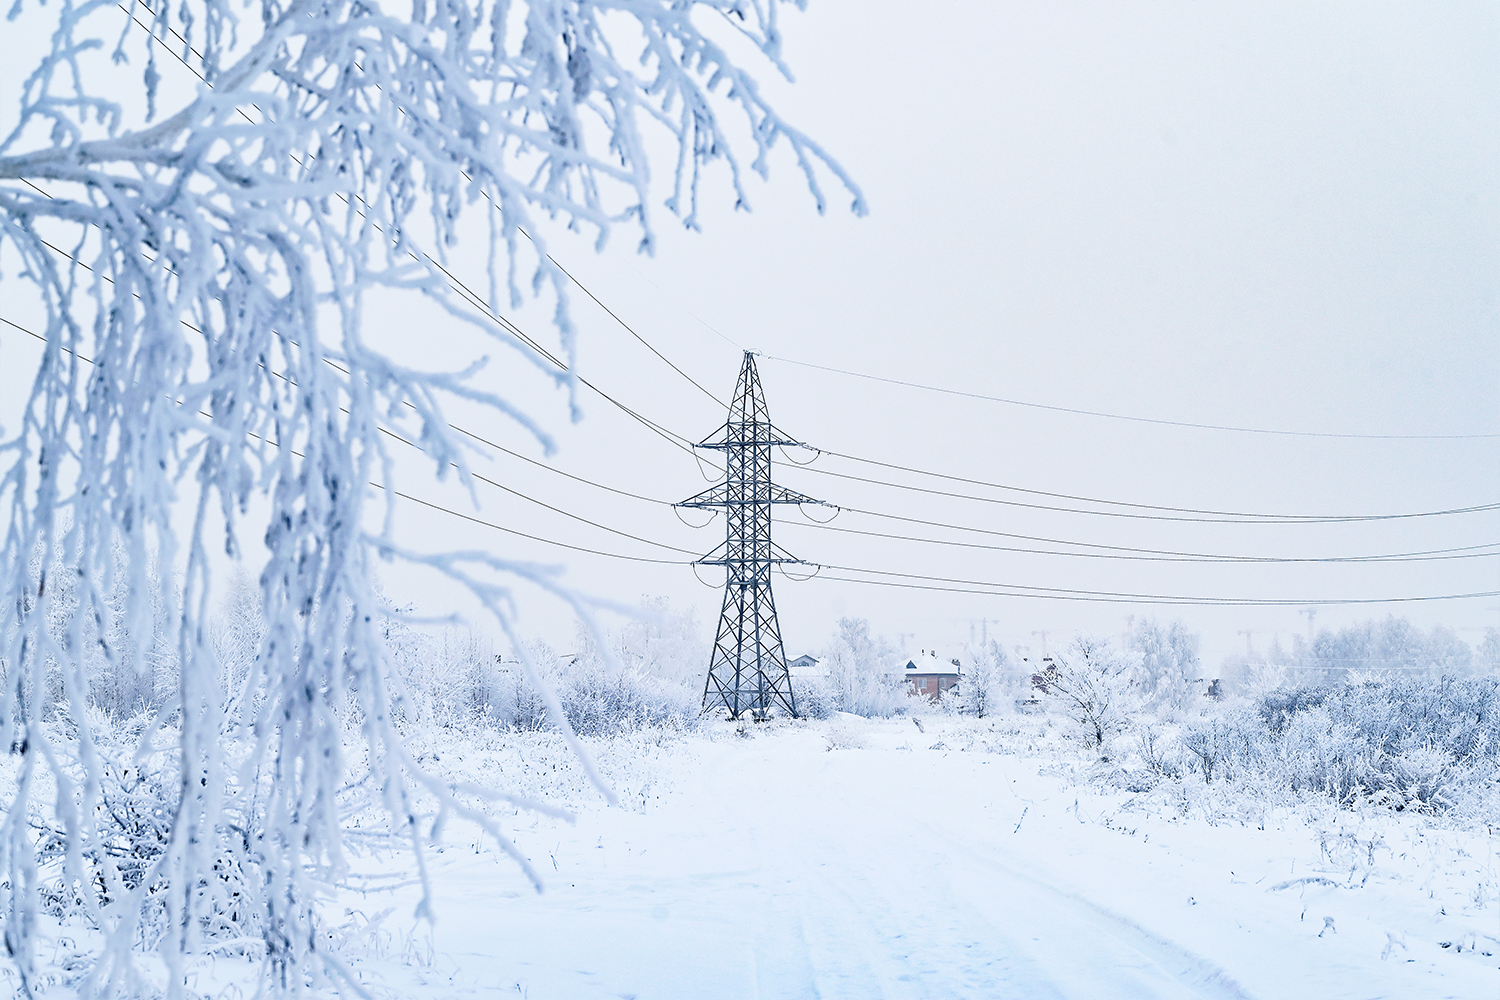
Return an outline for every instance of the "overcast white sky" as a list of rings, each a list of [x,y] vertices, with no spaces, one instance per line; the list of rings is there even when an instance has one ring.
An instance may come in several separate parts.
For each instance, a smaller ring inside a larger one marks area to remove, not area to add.
[[[1500,433],[1497,277],[1500,267],[1500,9],[1490,3],[1438,5],[1161,3],[1130,5],[815,2],[783,23],[796,86],[765,81],[786,116],[820,141],[863,186],[872,214],[856,220],[829,177],[830,213],[819,218],[787,152],[774,158],[771,184],[751,182],[752,213],[735,213],[722,175],[705,190],[701,233],[685,233],[660,209],[658,254],[640,258],[624,229],[600,255],[590,239],[554,234],[553,253],[642,336],[723,399],[731,393],[741,348],[758,349],[772,416],[781,427],[822,448],[1028,489],[1178,507],[1294,514],[1367,514],[1445,509],[1500,500],[1500,438],[1449,441],[1313,438],[1191,429],[1060,413],[899,387],[793,365],[784,358],[1035,403],[1169,420],[1305,432],[1408,435]],[[1500,589],[1500,558],[1397,563],[1234,566],[1104,560],[958,549],[778,524],[777,541],[812,562],[1057,588],[1285,600],[1424,596]],[[1174,608],[949,594],[777,578],[776,594],[789,656],[820,648],[841,614],[869,617],[875,630],[928,645],[968,639],[978,628],[1039,653],[1039,632],[1121,631],[1127,615],[1183,618],[1203,634],[1211,666],[1227,653],[1307,630],[1297,608]],[[1500,541],[1500,512],[1335,526],[1189,524],[1038,511],[895,490],[791,468],[785,484],[843,506],[1056,539],[1185,551],[1307,557],[1402,552]],[[583,421],[569,425],[565,403],[502,353],[481,380],[532,404],[558,434],[557,468],[662,501],[686,498],[706,485],[692,461],[585,393]],[[648,593],[697,607],[705,632],[717,617],[719,596],[685,569],[567,554],[407,505],[401,531],[424,546],[474,546],[565,565],[577,586],[626,604]],[[679,435],[704,437],[725,415],[581,295],[574,294],[581,373]],[[548,503],[630,533],[705,553],[722,539],[721,521],[695,532],[665,508],[604,493],[501,456],[485,472]],[[372,336],[428,363],[456,365],[492,348],[418,303],[386,303],[371,312]],[[481,516],[537,534],[622,553],[671,556],[492,491],[479,493]],[[1459,627],[1469,643],[1500,620],[1500,599],[1321,609],[1319,627],[1393,613]],[[1023,501],[1027,498],[823,458],[813,468]],[[844,513],[838,527],[1025,546]],[[0,361],[10,396],[36,351],[0,332]],[[535,456],[540,452],[494,418],[455,409],[455,420]],[[570,630],[557,606],[525,600],[535,630],[562,640]],[[385,583],[435,613],[452,597],[411,578]],[[413,492],[451,506],[466,502],[457,489],[428,485]],[[518,319],[547,340],[547,309],[525,309]],[[0,110],[15,114],[10,73]],[[7,281],[0,301],[21,309]]]

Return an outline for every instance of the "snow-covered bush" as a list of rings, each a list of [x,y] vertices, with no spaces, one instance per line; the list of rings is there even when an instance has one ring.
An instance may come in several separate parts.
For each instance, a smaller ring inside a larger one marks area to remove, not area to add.
[[[548,663],[546,681],[555,692],[564,714],[573,730],[583,736],[613,736],[642,729],[692,729],[699,717],[700,694],[680,682],[668,681],[647,668],[652,665],[651,654],[639,655],[627,664],[603,654],[593,643],[591,634],[581,628],[577,637],[577,652],[563,657],[535,657],[536,663]],[[608,639],[618,644],[618,635]]]
[[[1216,776],[1223,780],[1233,780],[1235,768],[1248,766],[1251,755],[1250,742],[1256,735],[1235,715],[1223,716],[1215,716],[1191,722],[1185,726],[1180,735],[1180,745],[1187,755],[1188,768],[1202,775],[1205,781],[1212,781]]]
[[[1015,698],[1031,685],[1029,675],[1015,668],[999,641],[992,640],[985,644],[970,647],[965,653],[959,683],[940,698],[944,708],[953,712],[982,718],[1014,711]]]
[[[1050,664],[1031,678],[1033,687],[1059,704],[1075,726],[1075,733],[1087,747],[1103,749],[1111,738],[1125,728],[1132,705],[1133,660],[1104,639],[1087,635],[1078,637],[1054,657]]]
[[[905,707],[907,701],[904,681],[897,669],[897,656],[894,649],[882,638],[871,637],[868,620],[847,618],[839,619],[835,634],[826,648],[821,662],[827,669],[825,693],[827,709],[868,717],[883,717],[891,715]]]
[[[1145,707],[1158,712],[1180,713],[1198,701],[1201,666],[1198,650],[1200,637],[1188,631],[1181,619],[1162,627],[1154,618],[1146,618],[1135,624],[1130,635],[1129,650],[1140,657],[1135,679],[1139,698]]]
[[[93,930],[127,931],[143,948],[156,949],[173,934],[181,934],[178,915],[188,899],[196,916],[196,931],[218,951],[265,959],[264,909],[257,904],[266,875],[251,831],[226,825],[215,828],[215,842],[203,846],[213,860],[203,877],[183,887],[163,876],[163,862],[174,849],[173,829],[183,793],[177,748],[179,721],[164,724],[147,714],[118,721],[93,708],[81,714],[90,724],[86,732],[75,724],[77,713],[58,711],[48,733],[58,753],[59,772],[78,795],[85,783],[96,780],[97,807],[81,828],[70,831],[47,808],[34,808],[28,818],[35,832],[36,874],[43,911],[63,921],[77,921]],[[114,995],[127,995],[143,986],[127,972],[114,985]],[[267,776],[250,774],[250,781],[265,781]]]
[[[693,728],[698,722],[700,695],[685,686],[647,672],[640,664],[629,666],[607,660],[589,643],[581,643],[581,652],[559,655],[541,641],[526,642],[524,652],[534,667],[528,672],[519,657],[492,654],[488,644],[475,635],[449,633],[428,643],[430,662],[441,664],[437,669],[404,674],[410,701],[420,705],[434,723],[444,726],[486,726],[499,730],[538,732],[557,728],[546,703],[549,691],[555,699],[571,729],[580,735],[607,737],[653,727],[681,731]]]
[[[698,689],[701,696],[712,645],[710,636],[705,635],[694,608],[676,611],[666,597],[644,597],[636,615],[611,636],[611,646],[620,664],[675,684]],[[592,643],[592,636],[580,636],[580,644]]]
[[[1329,686],[1306,687],[1269,692],[1247,708],[1231,709],[1187,722],[1175,737],[1139,736],[1136,750],[1158,777],[1171,778],[1179,766],[1202,781],[1240,785],[1252,794],[1267,796],[1282,794],[1324,796],[1340,804],[1371,803],[1402,810],[1437,812],[1460,806],[1482,810],[1493,809],[1489,788],[1500,764],[1500,678],[1408,676]]]
[[[597,657],[579,657],[561,665],[553,680],[559,701],[570,724],[580,735],[601,737],[648,728],[691,729],[700,717],[700,696],[683,685],[664,680],[636,668],[612,665]]]
[[[823,677],[794,677],[792,681],[794,698],[799,715],[804,718],[819,720],[828,718],[838,711],[836,707],[837,700],[827,679]]]
[[[1148,773],[1158,779],[1177,779],[1186,770],[1182,742],[1164,734],[1161,727],[1153,721],[1136,727],[1134,752]]]

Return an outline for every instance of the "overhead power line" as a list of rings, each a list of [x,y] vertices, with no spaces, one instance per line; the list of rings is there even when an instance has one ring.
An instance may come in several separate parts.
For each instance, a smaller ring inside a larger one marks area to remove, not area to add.
[[[1102,550],[1085,552],[986,544],[835,526],[819,522],[778,519],[778,523],[878,538],[985,551],[1129,561],[1154,561],[1204,563],[1291,564],[1303,563],[1379,563],[1500,557],[1496,542],[1448,548],[1367,555],[1337,556],[1268,556],[1184,551],[1104,544],[1014,533],[846,507],[843,512],[952,530],[1047,544]],[[673,507],[669,502],[613,487],[525,456],[465,427],[450,423],[450,428],[489,448],[582,485],[657,506]],[[687,555],[695,554],[690,550],[665,544],[605,525],[544,502],[471,470],[471,476],[483,483],[590,526],[643,543]],[[0,315],[1,321],[45,344],[46,338]],[[394,431],[381,427],[383,433],[420,451],[420,446]],[[330,360],[334,367],[347,371]]]
[[[622,327],[653,354],[715,403],[722,407],[728,405],[658,350],[626,322],[549,253],[545,257],[555,266],[575,285]],[[534,243],[528,232],[518,226],[518,231],[530,241]]]
[[[1127,511],[1094,510],[1004,499],[910,485],[789,463],[780,463],[784,467],[797,468],[807,472],[896,489],[931,495],[1027,509],[1129,519],[1194,523],[1219,523],[1275,525],[1346,523],[1395,520],[1476,513],[1500,509],[1500,502],[1442,510],[1391,514],[1333,516],[1300,515],[1294,516],[1276,515],[1181,516],[1162,513],[1139,513]],[[1112,503],[1108,501],[1089,501],[1101,503]],[[1168,510],[1181,508],[1162,508]]]
[[[1111,546],[1112,552],[1082,552],[995,545],[864,530],[811,521],[801,521],[779,518],[776,523],[790,526],[835,531],[863,536],[979,550],[1011,552],[1015,553],[1118,560],[1229,564],[1350,563],[1372,563],[1438,561],[1454,559],[1500,557],[1500,542],[1452,548],[1376,555],[1321,557],[1283,557],[1179,552],[1122,546]],[[1055,544],[1088,545],[1054,539]]]
[[[1205,515],[1191,518],[1155,517],[1149,519],[1234,523],[1337,523],[1450,515],[1500,509],[1500,503],[1424,512],[1368,515],[1312,515],[1230,511],[1128,502],[1039,490],[938,472],[867,458],[833,450],[805,446],[818,454],[929,477],[1029,495],[1167,514]],[[572,273],[548,253],[547,257],[572,282],[634,338],[681,377],[709,398],[722,405],[722,401],[624,321]],[[948,496],[1065,512],[1115,516],[1129,516],[1116,512],[1079,510],[1070,508],[1036,505],[936,491],[814,468],[813,472],[869,483]],[[1281,432],[1268,430],[1252,432],[1269,434],[1284,433],[1312,436],[1430,439],[1463,438],[1500,438],[1500,434],[1476,435],[1324,435],[1307,432]],[[1121,417],[1149,422],[1215,429],[1253,431],[1251,429]],[[1042,407],[1101,416],[1117,416],[1055,407]],[[796,364],[808,364],[763,354],[767,359]],[[691,444],[686,437],[667,431],[680,441]],[[809,468],[805,463],[789,462],[794,467]],[[843,374],[858,374],[830,368]],[[920,388],[935,388],[902,382]],[[824,366],[806,365],[817,369]]]
[[[919,590],[975,594],[989,596],[1132,604],[1247,607],[1312,606],[1333,606],[1414,603],[1496,597],[1499,591],[1408,597],[1310,600],[1205,598],[1184,596],[1148,595],[1014,585],[843,567],[823,567],[843,572],[862,572],[922,581],[917,583],[844,577],[821,574],[812,579]]]
[[[838,572],[894,577],[895,581],[821,575],[817,579],[920,590],[1038,599],[1167,605],[1230,606],[1320,606],[1425,602],[1500,596],[1500,591],[1411,597],[1307,600],[1199,597],[1180,595],[1152,595],[1011,584],[834,565],[823,567]],[[526,539],[569,550],[620,560],[659,565],[693,565],[692,561],[636,556],[591,548],[520,531],[372,482],[371,487],[388,490],[394,495],[463,520]],[[500,487],[557,512],[628,538],[675,551],[683,550],[614,529],[567,512],[507,487]],[[46,338],[1,316],[0,321],[42,341]]]
[[[1234,511],[1180,507],[1113,500],[1040,490],[927,470],[810,446],[804,446],[817,453],[869,465],[955,482],[1042,497],[1168,513],[1195,514],[1271,522],[1280,521],[1320,523],[1332,519],[1342,521],[1379,520],[1439,515],[1489,509],[1499,504],[1444,511],[1379,515],[1340,515],[1288,514]],[[792,461],[791,465],[806,469],[808,464]]]
[[[688,555],[697,555],[694,551],[658,542],[611,527],[554,506],[515,489],[504,485],[479,473],[469,470],[469,476],[495,488],[561,515],[598,529],[649,545]],[[419,445],[389,429],[380,427],[381,432],[421,452],[426,452]]]
[[[968,398],[1054,412],[1164,426],[1275,436],[1356,440],[1500,440],[1500,433],[1426,434],[1381,434],[1305,431],[1250,427],[1146,417],[1034,402],[885,377],[757,352],[764,359],[877,382]],[[723,405],[723,401],[705,388],[625,322],[574,275],[549,254],[548,258],[581,290],[650,351],[706,395]],[[697,320],[732,346],[739,347],[695,314]],[[858,461],[854,456],[840,455]]]
[[[1426,434],[1383,434],[1349,433],[1284,430],[1204,423],[1145,417],[1040,403],[973,392],[885,377],[771,355],[763,355],[769,360],[867,380],[956,396],[1054,412],[1148,424],[1194,429],[1289,437],[1362,440],[1479,440],[1500,438],[1500,433]]]
[[[401,491],[392,489],[394,495],[464,520],[476,524],[509,534],[561,548],[614,559],[650,564],[687,566],[692,564],[690,560],[673,560],[629,555],[585,547],[523,532],[410,495]],[[375,488],[385,489],[378,484],[371,483]]]

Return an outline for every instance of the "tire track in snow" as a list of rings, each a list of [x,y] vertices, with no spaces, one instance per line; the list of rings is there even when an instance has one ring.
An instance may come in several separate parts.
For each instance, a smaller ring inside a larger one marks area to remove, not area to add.
[[[762,925],[755,938],[754,949],[756,984],[756,996],[762,1000],[822,1000],[806,940],[801,914],[785,905],[786,901],[778,900],[764,911]]]
[[[796,891],[807,923],[820,943],[815,955],[800,933],[793,950],[776,955],[759,952],[760,964],[782,961],[791,967],[807,968],[810,982],[799,982],[800,995],[816,995],[829,1000],[867,1000],[880,997],[938,1000],[1012,996],[1053,1000],[1065,1000],[1049,983],[1049,972],[967,900],[954,894],[924,866],[905,863],[902,845],[912,838],[874,820],[895,818],[887,805],[871,810],[866,800],[840,792],[847,784],[831,772],[829,759],[817,754],[816,765],[794,776],[760,766],[753,758],[735,761],[732,777],[719,773],[744,793],[734,798],[726,828],[749,831],[763,871],[775,875],[778,895]]]
[[[991,839],[960,838],[950,831],[940,831],[966,857],[983,860],[989,869],[1012,882],[1018,891],[1009,898],[1015,899],[1024,894],[1033,900],[1032,913],[1066,917],[1069,923],[1088,928],[1136,953],[1171,980],[1190,991],[1189,996],[1202,1000],[1255,1000],[1226,971],[1213,962],[1175,942],[1149,931],[1138,923],[1075,892],[1055,885],[1017,868],[1015,854],[1001,846],[1005,842]],[[920,821],[930,838],[940,834],[930,822]],[[1132,995],[1152,997],[1158,994],[1147,992]],[[1110,996],[1124,996],[1128,994],[1116,992]]]
[[[886,983],[900,995],[909,983],[912,996],[1011,996],[1137,1000],[1252,1000],[1219,966],[1122,916],[1015,868],[1015,857],[992,841],[972,842],[892,802],[887,781],[874,790],[860,788],[869,769],[846,775],[837,758],[825,758],[821,766],[781,778],[756,807],[763,820],[779,810],[787,813],[778,828],[789,832],[781,858],[795,858],[804,883],[818,886],[807,898],[823,908],[819,928],[842,928],[845,939],[856,926],[868,941],[860,951],[885,956]],[[832,987],[838,965],[818,969],[819,980]],[[798,808],[789,801],[793,788],[817,808]],[[766,801],[788,803],[785,810],[766,809]],[[819,866],[812,859],[840,859],[842,863]]]

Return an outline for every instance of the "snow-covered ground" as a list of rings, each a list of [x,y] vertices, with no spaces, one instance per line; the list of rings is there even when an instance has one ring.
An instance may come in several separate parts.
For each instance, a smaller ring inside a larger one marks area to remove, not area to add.
[[[413,741],[424,767],[460,780],[532,795],[575,809],[574,822],[506,808],[496,816],[546,882],[540,895],[488,834],[455,822],[426,857],[437,896],[435,924],[415,916],[420,895],[408,853],[355,851],[351,875],[324,903],[334,950],[372,997],[671,998],[1261,998],[1491,998],[1500,996],[1500,880],[1492,835],[1378,807],[1349,810],[1315,799],[1272,806],[1224,787],[1169,783],[1143,793],[1101,790],[1100,765],[1050,737],[1046,721],[931,718],[874,721],[844,716],[745,728],[712,722],[690,735],[644,732],[589,744],[621,802],[607,806],[555,734],[427,733]],[[190,996],[252,996],[257,970],[243,959],[222,954],[189,963]],[[53,996],[65,996],[87,929],[52,926],[43,955]]]
[[[684,738],[597,744],[601,765],[619,786],[621,806],[592,803],[560,749],[537,742],[525,777],[514,749],[435,744],[428,763],[475,779],[525,784],[581,806],[575,823],[523,815],[507,819],[519,846],[546,878],[542,895],[484,838],[455,829],[430,864],[439,895],[436,925],[415,920],[416,887],[379,888],[408,869],[404,857],[364,858],[357,865],[369,878],[330,903],[330,916],[344,917],[343,952],[374,995],[410,997],[651,998],[1228,997],[1473,998],[1500,997],[1500,919],[1493,843],[1489,835],[1447,831],[1433,820],[1381,811],[1245,809],[1241,821],[1192,819],[1152,796],[1093,792],[1049,759],[1015,754],[1016,742],[973,720],[875,721],[846,718],[755,727],[742,737],[727,725]]]

